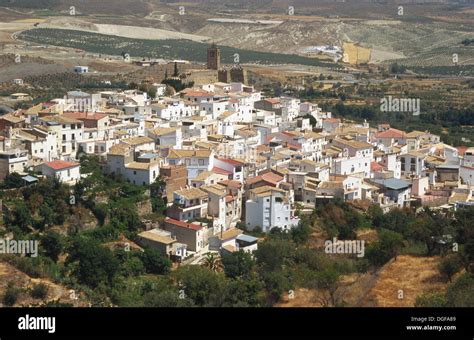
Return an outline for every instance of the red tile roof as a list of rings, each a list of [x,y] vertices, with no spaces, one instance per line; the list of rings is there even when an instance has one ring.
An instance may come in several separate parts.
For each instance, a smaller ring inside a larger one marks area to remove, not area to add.
[[[183,90],[182,93],[183,93],[187,96],[194,97],[204,97],[213,96],[214,94],[215,93],[200,90],[196,90],[191,89],[187,90]]]
[[[297,137],[297,134],[295,132],[287,131],[282,131],[281,134],[282,134],[289,137]]]
[[[379,171],[383,170],[383,166],[376,162],[371,162],[371,171]]]
[[[232,172],[227,171],[221,168],[215,167],[213,167],[212,172],[223,175],[232,175]]]
[[[164,223],[168,223],[176,226],[194,230],[197,231],[201,230],[203,227],[200,225],[195,224],[177,220],[170,218],[166,218]]]
[[[271,148],[269,146],[261,144],[256,147],[258,153],[259,152],[267,152],[271,151]]]
[[[464,155],[466,151],[469,147],[465,146],[458,146],[457,148],[459,156],[464,156]]]
[[[260,182],[260,181],[264,181],[274,186],[275,186],[284,179],[284,177],[279,175],[272,172],[269,172],[255,177],[249,178],[247,179],[246,183],[249,185]]]
[[[279,98],[268,98],[264,100],[272,104],[279,104],[281,102]]]
[[[71,162],[60,160],[56,160],[51,162],[43,163],[47,166],[53,169],[54,170],[62,170],[78,166],[80,165],[79,163]]]
[[[377,139],[378,138],[404,138],[406,137],[406,133],[403,131],[397,129],[391,128],[390,129],[380,132],[375,135]]]
[[[273,172],[268,172],[264,174],[263,173],[262,178],[268,181],[271,181],[276,183],[281,181],[285,178],[284,177],[277,174]]]
[[[107,114],[103,113],[97,113],[99,112],[94,113],[76,112],[64,112],[63,114],[65,117],[77,119],[82,120],[80,119],[93,120],[99,120],[104,118],[108,116]]]
[[[242,184],[240,182],[233,180],[223,180],[225,181],[221,181],[217,184],[220,184],[229,187],[237,188],[241,188]]]
[[[339,123],[341,122],[340,119],[336,118],[327,118],[322,120],[324,121],[322,122],[335,123]]]
[[[239,161],[234,159],[226,158],[216,158],[219,160],[226,163],[236,166],[241,166],[245,164],[245,163]]]
[[[303,147],[299,144],[297,143],[293,143],[289,142],[287,144],[286,142],[287,148],[289,148],[290,150],[297,151],[299,150]]]

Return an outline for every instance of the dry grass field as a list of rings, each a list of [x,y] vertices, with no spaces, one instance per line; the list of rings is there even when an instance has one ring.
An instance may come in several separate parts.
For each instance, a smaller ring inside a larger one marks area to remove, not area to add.
[[[402,255],[388,263],[375,273],[345,275],[341,280],[338,292],[347,306],[360,307],[414,307],[415,301],[418,296],[427,291],[441,292],[446,290],[447,284],[442,279],[437,268],[441,257],[422,257],[406,255]],[[275,306],[280,307],[323,307],[319,299],[322,292],[311,289],[296,289],[292,299],[287,295]]]

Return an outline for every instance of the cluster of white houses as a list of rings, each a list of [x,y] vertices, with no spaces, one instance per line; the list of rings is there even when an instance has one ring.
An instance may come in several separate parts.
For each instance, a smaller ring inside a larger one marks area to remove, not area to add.
[[[98,155],[104,173],[119,176],[136,185],[150,185],[160,177],[167,184],[163,194],[167,199],[166,221],[139,235],[143,243],[157,247],[170,256],[180,259],[207,249],[232,252],[239,249],[254,251],[258,239],[242,234],[241,229],[268,231],[274,228],[289,230],[299,224],[298,214],[311,209],[320,201],[338,198],[344,200],[364,200],[378,204],[386,211],[394,207],[404,207],[413,203],[446,209],[473,203],[474,148],[449,146],[441,142],[439,137],[425,131],[401,131],[384,124],[374,127],[365,124],[347,124],[323,111],[315,104],[284,97],[266,98],[252,87],[239,83],[214,83],[184,90],[170,97],[162,96],[151,98],[146,93],[135,90],[102,92],[91,94],[79,91],[68,92],[64,97],[0,116],[0,180],[14,172],[22,174],[30,170],[72,184],[88,174],[81,174],[78,161],[82,155]]]

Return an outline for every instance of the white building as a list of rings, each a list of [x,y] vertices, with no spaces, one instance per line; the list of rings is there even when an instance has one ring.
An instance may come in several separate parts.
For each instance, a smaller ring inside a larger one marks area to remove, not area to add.
[[[205,171],[210,171],[214,166],[214,152],[209,150],[193,150],[175,149],[171,149],[168,155],[167,160],[170,165],[186,165],[188,172],[188,180],[190,181],[196,177],[201,173]]]
[[[89,67],[87,66],[75,66],[74,68],[74,72],[77,73],[81,74],[86,73],[90,72],[89,71]]]
[[[80,164],[78,163],[59,160],[48,162],[41,165],[41,170],[42,174],[48,177],[53,178],[58,178],[62,182],[72,184],[76,183],[80,178]]]
[[[283,230],[289,230],[298,225],[299,219],[291,216],[291,209],[289,199],[286,191],[270,186],[262,186],[249,191],[249,198],[246,203],[246,218],[245,220],[246,226],[249,230],[253,230],[259,227],[264,233],[268,232],[273,228],[279,228]]]

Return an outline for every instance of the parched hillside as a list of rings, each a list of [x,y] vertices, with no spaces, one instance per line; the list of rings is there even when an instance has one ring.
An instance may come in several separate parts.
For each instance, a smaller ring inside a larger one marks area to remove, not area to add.
[[[407,255],[400,255],[396,260],[392,260],[375,273],[357,274],[346,275],[341,281],[338,293],[343,299],[347,306],[356,307],[414,307],[416,298],[425,292],[446,292],[447,284],[442,279],[439,273],[438,267],[440,256],[428,257],[423,257]],[[292,299],[287,296],[276,306],[281,307],[322,307],[318,297],[322,294],[317,290],[301,288],[296,290]],[[399,294],[401,289],[403,297]]]
[[[17,269],[8,263],[0,260],[0,296],[3,296],[10,282],[14,283],[15,288],[20,289],[20,292],[15,306],[22,306],[39,305],[51,302],[57,301],[61,303],[73,305],[75,307],[85,307],[89,304],[82,299],[77,299],[77,296],[73,295],[71,290],[64,286],[51,282],[51,280],[31,277]],[[45,284],[48,288],[47,297],[43,299],[34,299],[29,293],[32,287],[38,284]],[[3,307],[1,300],[0,302],[0,307]]]
[[[15,62],[15,56],[11,54],[6,55],[0,55],[0,83],[9,82],[16,78],[23,78],[42,75],[66,72],[68,70],[65,66],[56,64],[51,61],[41,58],[34,58],[22,55],[20,64]]]
[[[419,296],[424,292],[444,292],[447,286],[439,274],[438,266],[441,258],[439,256],[429,257],[403,255],[396,257],[396,260],[392,260],[379,270],[374,284],[361,303],[361,307],[413,307],[416,299]]]

